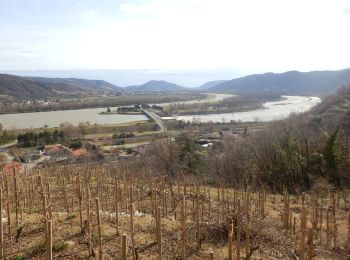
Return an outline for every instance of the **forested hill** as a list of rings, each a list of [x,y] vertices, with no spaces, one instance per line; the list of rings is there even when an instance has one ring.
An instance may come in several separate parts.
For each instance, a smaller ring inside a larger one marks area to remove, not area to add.
[[[0,74],[0,98],[10,100],[19,100],[42,99],[53,97],[62,98],[91,96],[105,94],[119,94],[123,91],[121,88],[102,80],[92,80],[69,78],[52,78],[30,77],[23,77],[5,74]]]
[[[221,83],[210,88],[207,90],[214,92],[229,92],[233,93],[252,92],[278,92],[282,94],[297,95],[307,95],[324,96],[335,92],[335,90],[341,87],[350,85],[350,69],[344,69],[346,70],[332,71],[319,71],[305,72],[291,71],[283,73],[274,73],[256,74],[234,79]]]

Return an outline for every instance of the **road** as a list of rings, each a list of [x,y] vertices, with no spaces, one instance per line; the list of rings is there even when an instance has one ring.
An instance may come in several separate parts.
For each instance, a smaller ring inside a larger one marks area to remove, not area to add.
[[[12,142],[7,144],[1,145],[0,144],[0,149],[4,149],[12,146],[17,144],[17,140],[16,140]]]
[[[143,108],[141,108],[144,113],[150,117],[157,123],[160,128],[161,133],[162,132],[166,132],[167,130],[163,122],[162,121],[161,117],[160,117],[153,112],[145,109]]]

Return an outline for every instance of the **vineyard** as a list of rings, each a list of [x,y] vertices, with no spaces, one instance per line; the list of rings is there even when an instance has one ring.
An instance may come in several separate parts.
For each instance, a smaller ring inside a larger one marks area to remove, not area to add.
[[[296,195],[285,193],[281,195],[270,194],[263,190],[235,190],[218,181],[181,177],[170,179],[148,171],[140,172],[100,165],[67,166],[50,167],[25,173],[1,174],[1,201],[0,205],[1,219],[1,259],[349,259],[350,231],[349,199],[344,192],[329,191]]]

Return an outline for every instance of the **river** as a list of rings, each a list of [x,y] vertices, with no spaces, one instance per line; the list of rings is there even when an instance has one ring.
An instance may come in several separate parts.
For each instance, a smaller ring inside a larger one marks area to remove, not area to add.
[[[321,99],[317,97],[291,96],[281,96],[285,99],[279,101],[267,102],[263,104],[263,108],[255,110],[243,112],[227,113],[215,114],[199,115],[177,116],[176,115],[175,119],[184,121],[199,122],[230,122],[231,120],[245,122],[261,121],[263,122],[279,120],[283,119],[287,117],[292,113],[297,113],[306,112],[314,106],[321,102]]]
[[[58,127],[61,123],[68,122],[76,125],[81,122],[90,122],[90,124],[119,124],[149,119],[143,115],[125,115],[121,114],[105,115],[98,114],[107,108],[94,108],[92,109],[68,110],[44,112],[6,114],[0,115],[0,122],[5,129],[13,129],[40,128],[46,125],[49,127]],[[179,116],[175,119],[186,121],[219,122],[223,121],[228,122],[232,120],[239,121],[269,121],[283,119],[293,112],[304,112],[320,102],[320,98],[314,97],[284,96],[285,100],[273,102],[268,102],[264,103],[264,109],[255,110],[246,112],[202,115]],[[221,100],[227,97],[234,96],[227,94],[215,94],[215,96],[211,96],[207,99],[187,101],[185,103],[209,102]],[[169,103],[162,103],[161,106],[169,105]]]
[[[90,122],[90,124],[119,124],[138,121],[143,120],[148,120],[147,116],[141,115],[130,115],[118,114],[102,115],[98,113],[106,111],[106,108],[94,108],[92,109],[66,110],[58,111],[40,112],[26,113],[6,114],[0,115],[0,122],[5,129],[14,129],[37,128],[44,127],[45,124],[49,127],[58,127],[61,123],[68,122],[76,125],[82,122]]]

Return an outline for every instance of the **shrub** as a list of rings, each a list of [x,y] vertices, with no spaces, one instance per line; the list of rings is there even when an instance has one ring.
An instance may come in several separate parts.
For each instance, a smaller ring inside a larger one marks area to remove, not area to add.
[[[74,140],[69,146],[69,148],[74,149],[72,150],[78,149],[82,147],[82,143],[80,139],[76,139],[78,140]]]

